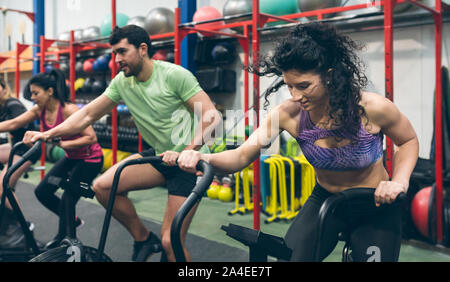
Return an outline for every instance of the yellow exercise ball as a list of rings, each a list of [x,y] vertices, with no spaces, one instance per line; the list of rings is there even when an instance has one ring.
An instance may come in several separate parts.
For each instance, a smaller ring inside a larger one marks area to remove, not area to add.
[[[85,81],[85,79],[83,78],[80,78],[76,79],[74,83],[74,87],[75,91],[78,91],[83,85]]]
[[[101,171],[102,173],[108,169],[112,166],[112,150],[110,149],[102,149],[103,153],[103,159],[104,157],[103,165]]]

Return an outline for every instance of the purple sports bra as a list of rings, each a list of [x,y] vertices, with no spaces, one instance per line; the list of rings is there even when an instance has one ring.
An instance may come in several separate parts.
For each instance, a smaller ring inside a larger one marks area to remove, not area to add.
[[[350,134],[343,127],[331,130],[323,129],[315,126],[311,120],[308,111],[301,111],[300,118],[300,123],[299,134],[296,139],[301,148],[303,153],[312,166],[319,169],[339,171],[344,171],[357,170],[368,167],[377,161],[383,155],[383,134],[381,131],[375,135],[368,133],[361,123],[358,133],[359,140],[356,144],[350,143],[344,146],[336,148],[324,148],[314,144],[317,140],[333,136],[335,136],[346,139],[350,139]]]
[[[98,143],[94,143],[94,144],[75,149],[65,150],[67,158],[72,159],[83,159],[87,162],[96,163],[100,162],[103,155],[102,149]],[[43,110],[40,117],[40,121],[42,122],[44,131],[51,129],[58,125],[64,121],[64,117],[62,109],[63,109],[61,105],[59,105],[58,114],[57,112],[57,117],[53,125],[49,125],[46,121],[46,109]],[[73,140],[82,136],[78,134],[78,135],[67,137],[62,137],[61,140]]]

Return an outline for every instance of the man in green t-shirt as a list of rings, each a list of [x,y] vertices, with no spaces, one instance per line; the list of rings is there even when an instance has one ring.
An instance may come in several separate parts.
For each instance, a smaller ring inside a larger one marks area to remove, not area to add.
[[[132,261],[145,261],[152,253],[164,250],[169,261],[175,260],[170,241],[170,229],[172,221],[179,208],[196,184],[196,176],[180,170],[175,164],[180,151],[189,149],[207,151],[207,146],[203,145],[205,137],[211,136],[211,132],[220,122],[220,117],[209,97],[200,87],[195,77],[187,70],[177,65],[162,61],[152,60],[150,50],[151,44],[149,36],[144,29],[134,25],[129,25],[122,28],[116,28],[112,33],[109,40],[121,71],[111,82],[105,92],[58,126],[46,132],[27,132],[23,141],[30,144],[39,139],[46,140],[52,138],[76,134],[113,109],[121,100],[126,104],[143,138],[153,149],[134,154],[123,161],[159,154],[169,150],[174,152],[164,154],[163,161],[168,165],[138,165],[125,168],[121,175],[113,211],[113,215],[130,233],[135,240]],[[140,190],[163,185],[168,188],[168,199],[161,230],[161,240],[144,226],[137,214],[134,206],[127,196],[127,191]],[[106,208],[113,179],[118,163],[113,166],[95,180],[93,188],[100,203]],[[184,240],[191,220],[195,212],[195,208],[186,218],[180,235]],[[197,126],[196,115],[200,118]],[[189,258],[186,248],[185,253],[188,260]]]

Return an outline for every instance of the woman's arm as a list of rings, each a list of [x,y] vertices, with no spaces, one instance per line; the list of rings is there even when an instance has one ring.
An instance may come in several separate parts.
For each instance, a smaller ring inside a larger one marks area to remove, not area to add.
[[[394,199],[401,192],[407,192],[410,177],[418,159],[419,147],[418,139],[414,129],[406,116],[389,100],[381,96],[376,98],[372,106],[368,108],[367,112],[370,120],[375,124],[379,126],[384,134],[391,139],[393,143],[397,146],[393,161],[393,169],[391,183],[387,182],[380,183],[376,198],[378,195],[382,204],[385,201],[389,202]],[[380,199],[383,197],[387,199]]]
[[[283,129],[283,125],[287,119],[287,114],[280,110],[280,106],[278,106],[270,112],[269,111],[268,117],[263,121],[255,132],[239,147],[233,150],[228,150],[220,153],[212,154],[202,154],[196,151],[188,150],[182,152],[178,160],[178,165],[184,170],[193,173],[196,171],[195,167],[198,161],[201,159],[208,162],[213,166],[215,170],[225,173],[231,173],[242,170],[255,160],[260,154],[261,149],[269,147],[274,139],[276,138]]]
[[[87,126],[84,130],[80,132],[81,137],[78,138],[73,140],[65,140],[60,141],[59,146],[64,149],[74,149],[79,148],[96,143],[97,142],[97,138],[94,130],[91,126]],[[77,106],[74,104],[67,104],[64,108],[63,112],[65,119],[69,118],[70,116],[79,110]]]
[[[33,108],[27,111],[20,115],[15,118],[1,122],[0,123],[0,132],[8,132],[24,127],[39,117],[39,111],[36,105]]]
[[[71,136],[80,133],[84,130],[90,125],[101,117],[111,111],[117,104],[105,95],[101,95],[95,99],[81,109],[74,113],[67,119],[62,123],[50,130],[36,134],[27,134],[26,138],[23,139],[26,144],[32,144],[36,141],[40,139],[45,140],[58,137],[67,136]]]

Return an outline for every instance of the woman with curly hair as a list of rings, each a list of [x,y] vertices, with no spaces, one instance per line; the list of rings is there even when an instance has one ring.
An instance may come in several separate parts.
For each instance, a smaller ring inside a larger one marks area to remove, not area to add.
[[[178,160],[179,166],[186,171],[195,172],[195,166],[200,159],[207,161],[217,170],[229,173],[241,170],[258,158],[261,149],[284,130],[296,138],[305,156],[315,169],[316,185],[312,193],[292,223],[285,237],[286,244],[293,250],[291,261],[312,261],[315,257],[319,209],[326,199],[336,193],[350,188],[367,187],[375,189],[373,206],[363,205],[352,205],[343,218],[351,223],[352,257],[354,261],[367,261],[374,258],[372,250],[377,249],[376,261],[397,261],[401,243],[401,207],[393,203],[399,193],[407,191],[410,177],[418,157],[418,140],[415,132],[409,121],[392,102],[380,95],[364,91],[367,79],[362,70],[362,64],[356,52],[363,48],[345,35],[338,33],[333,26],[321,23],[298,25],[277,45],[274,55],[262,60],[260,75],[273,75],[283,76],[283,81],[267,92],[272,93],[285,83],[292,97],[276,106],[246,142],[237,149],[215,154],[202,154],[192,151],[183,151]],[[322,235],[320,259],[326,258],[337,245],[340,219],[328,220]],[[394,159],[394,170],[391,180],[383,164],[383,135],[388,136],[397,147]],[[278,120],[279,128],[273,127],[274,120]],[[367,210],[381,210],[373,215]],[[385,208],[379,209],[380,204]]]

